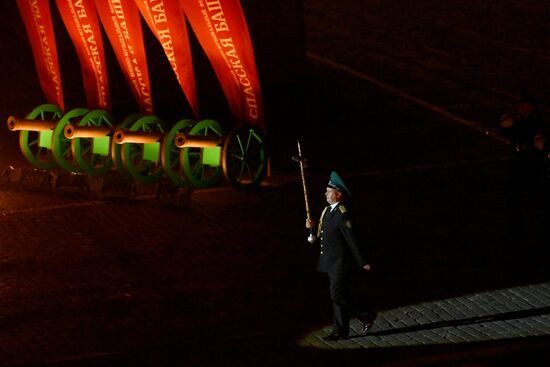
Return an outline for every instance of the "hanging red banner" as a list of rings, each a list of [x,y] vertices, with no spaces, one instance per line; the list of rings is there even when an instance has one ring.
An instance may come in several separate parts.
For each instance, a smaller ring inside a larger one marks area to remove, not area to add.
[[[110,110],[110,102],[107,73],[101,31],[95,5],[93,0],[56,0],[58,10],[76,49],[77,54],[79,58],[88,108],[93,109],[97,108],[106,110]]]
[[[232,114],[237,120],[251,124],[265,130],[265,124],[260,90],[260,86],[253,49],[247,24],[239,0],[179,0],[179,4],[183,9],[199,41],[211,63],[227,99]]]
[[[58,57],[48,0],[17,0],[17,4],[25,26],[30,42],[40,85],[48,103],[56,104],[64,111],[64,104],[61,77],[59,67]]]
[[[189,42],[187,27],[182,9],[178,5],[177,1],[163,0],[135,0],[136,3],[142,15],[150,28],[162,46],[179,83],[190,105],[195,117],[199,117],[199,111],[196,85]]]
[[[141,19],[139,11],[134,1],[124,0],[95,0],[96,7],[102,24],[109,39],[119,63],[135,97],[139,105],[140,112],[144,114],[153,114],[153,104],[149,79],[145,50],[141,25]]]

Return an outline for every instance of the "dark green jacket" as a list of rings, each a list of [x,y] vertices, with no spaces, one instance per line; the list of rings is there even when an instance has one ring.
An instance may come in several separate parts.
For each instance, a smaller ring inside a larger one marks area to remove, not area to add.
[[[367,263],[365,246],[360,242],[353,230],[351,222],[349,218],[349,214],[343,204],[339,203],[331,212],[328,205],[322,213],[318,231],[318,237],[320,240],[320,255],[317,270],[321,272],[332,273],[345,272],[358,266],[362,267]]]

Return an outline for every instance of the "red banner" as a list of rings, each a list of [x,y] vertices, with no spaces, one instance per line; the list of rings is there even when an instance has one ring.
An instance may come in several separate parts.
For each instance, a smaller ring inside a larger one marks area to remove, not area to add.
[[[179,0],[179,4],[183,9],[201,45],[205,51],[211,63],[227,99],[232,113],[237,120],[246,122],[265,130],[265,124],[260,89],[260,85],[251,41],[247,24],[239,0]]]
[[[134,1],[124,0],[95,0],[97,10],[100,18],[120,65],[131,88],[133,94],[139,104],[140,112],[144,114],[153,114],[153,103],[152,98],[141,24],[141,19],[139,11]]]
[[[30,42],[32,49],[39,81],[44,94],[48,102],[57,105],[64,110],[64,104],[61,77],[59,67],[58,57],[55,39],[52,25],[51,16],[48,0],[17,0],[17,4],[25,26]]]
[[[64,23],[76,49],[77,54],[79,58],[82,72],[83,82],[87,100],[88,108],[93,109],[97,108],[106,110],[110,110],[110,101],[108,85],[107,71],[105,61],[101,31],[95,5],[93,0],[56,0],[57,6]]]
[[[162,46],[179,83],[191,107],[195,117],[199,117],[199,110],[195,78],[193,70],[192,57],[189,42],[187,27],[183,12],[176,1],[170,0],[135,0],[138,7],[142,15],[150,28]]]

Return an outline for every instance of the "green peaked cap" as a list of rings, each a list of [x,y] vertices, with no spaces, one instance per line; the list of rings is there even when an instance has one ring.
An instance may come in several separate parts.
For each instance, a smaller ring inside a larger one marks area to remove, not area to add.
[[[340,191],[346,194],[347,196],[351,196],[351,193],[347,187],[344,183],[341,177],[334,171],[332,171],[330,177],[330,179],[328,183],[328,186],[332,188]]]

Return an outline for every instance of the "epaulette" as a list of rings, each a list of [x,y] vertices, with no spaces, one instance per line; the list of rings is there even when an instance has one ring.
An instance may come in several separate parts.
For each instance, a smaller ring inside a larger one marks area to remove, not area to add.
[[[347,210],[344,205],[340,204],[342,205],[339,205],[339,209],[341,212],[343,214],[347,212]]]

